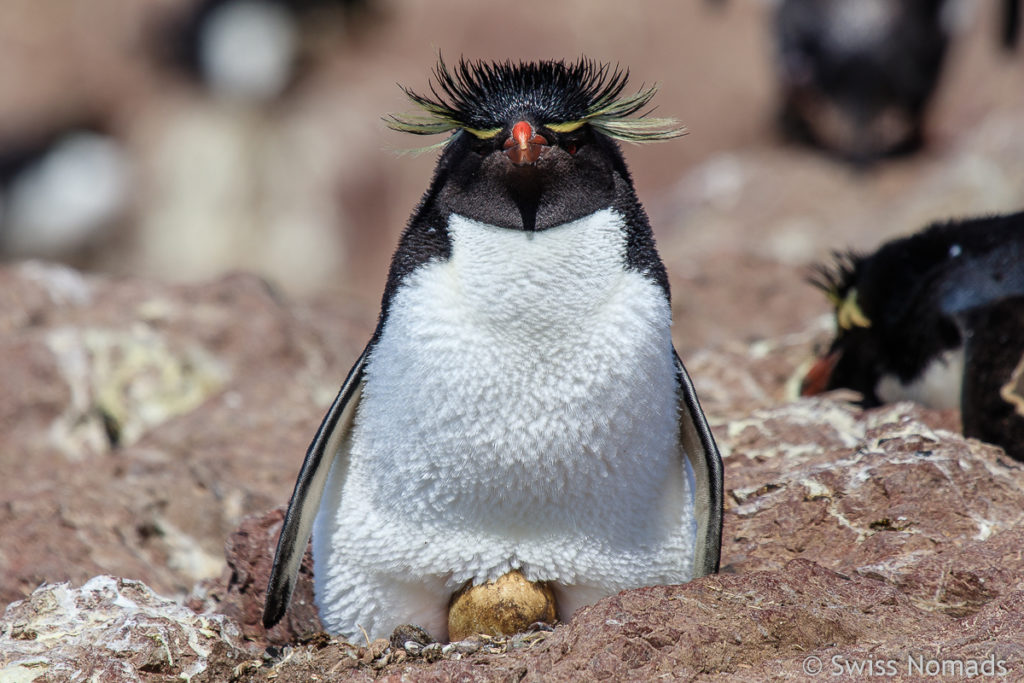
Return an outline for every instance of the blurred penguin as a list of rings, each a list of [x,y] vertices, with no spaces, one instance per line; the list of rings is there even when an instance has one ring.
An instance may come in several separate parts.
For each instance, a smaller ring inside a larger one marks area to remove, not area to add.
[[[1019,42],[1020,31],[1022,22],[1020,8],[1020,0],[1002,0],[1001,9],[1000,34],[1000,42],[1003,48],[1008,51],[1015,50]]]
[[[793,140],[819,147],[858,165],[916,150],[922,144],[926,109],[939,80],[954,20],[952,0],[780,0],[775,18],[776,52],[782,99],[780,121],[784,134]]]
[[[213,95],[227,99],[252,103],[268,102],[277,98],[294,82],[301,70],[305,20],[319,11],[337,18],[351,16],[364,8],[369,0],[202,0],[190,6],[185,14],[177,16],[163,31],[163,42],[167,59]]]
[[[0,253],[5,258],[32,258],[71,259],[82,250],[99,241],[127,213],[131,196],[131,175],[128,151],[118,139],[93,124],[75,124],[55,127],[40,134],[11,136],[6,142],[0,140]]]
[[[834,306],[837,332],[828,352],[813,366],[804,379],[802,393],[809,396],[829,389],[846,388],[859,392],[865,407],[909,399],[934,409],[961,408],[964,433],[1002,446],[1011,456],[1024,461],[1024,212],[1015,214],[939,223],[911,236],[889,242],[870,255],[841,254],[833,265],[819,268],[815,284],[824,290]]]

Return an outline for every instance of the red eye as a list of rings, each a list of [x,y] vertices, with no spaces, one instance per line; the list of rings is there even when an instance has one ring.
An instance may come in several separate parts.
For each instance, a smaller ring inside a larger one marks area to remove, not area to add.
[[[569,142],[566,146],[566,151],[571,155],[575,155],[577,151],[577,147],[575,143],[574,143]]]

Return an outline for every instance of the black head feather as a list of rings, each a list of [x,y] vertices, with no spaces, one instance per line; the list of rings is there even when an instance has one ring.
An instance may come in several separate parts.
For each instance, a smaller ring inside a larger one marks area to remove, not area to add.
[[[385,119],[390,128],[423,136],[462,129],[482,138],[491,138],[517,119],[528,118],[557,132],[565,132],[587,124],[616,139],[639,142],[667,139],[683,134],[683,130],[674,120],[645,117],[628,118],[643,109],[655,95],[656,87],[642,89],[633,95],[621,96],[628,79],[629,72],[582,57],[575,62],[551,61],[516,63],[509,61],[496,63],[472,62],[463,59],[451,70],[441,58],[435,68],[429,96],[418,94],[407,88],[402,88],[412,101],[425,112],[411,115],[392,115]]]
[[[823,291],[833,304],[841,302],[856,283],[861,266],[865,259],[865,255],[852,251],[834,251],[832,261],[827,263],[820,263],[812,266],[812,271],[807,281],[815,287]]]

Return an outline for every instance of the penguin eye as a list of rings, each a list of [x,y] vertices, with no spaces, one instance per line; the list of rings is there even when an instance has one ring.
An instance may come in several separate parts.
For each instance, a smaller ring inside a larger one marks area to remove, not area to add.
[[[575,156],[581,148],[585,146],[588,142],[586,135],[576,134],[569,136],[562,136],[559,145],[571,156]]]
[[[474,152],[482,156],[488,155],[496,150],[501,150],[501,144],[494,139],[489,139],[471,138],[469,146]]]

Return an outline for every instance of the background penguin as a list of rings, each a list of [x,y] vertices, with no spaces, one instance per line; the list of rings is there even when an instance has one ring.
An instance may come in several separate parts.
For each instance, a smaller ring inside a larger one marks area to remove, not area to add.
[[[1015,50],[1019,41],[1022,20],[1021,13],[1020,0],[1003,0],[1001,6],[1000,31],[1000,43],[1003,48],[1008,51]]]
[[[1024,338],[1019,332],[1024,324],[1024,213],[935,224],[914,235],[887,243],[871,256],[841,255],[833,266],[820,268],[815,284],[825,290],[834,305],[838,332],[827,354],[807,373],[802,392],[807,395],[830,389],[849,388],[861,393],[864,406],[909,399],[933,408],[961,407],[965,433],[1001,445],[1015,458],[1024,459],[1024,401],[1017,395]]]
[[[416,134],[454,133],[445,140],[433,180],[401,239],[391,265],[377,330],[349,374],[309,448],[284,522],[267,595],[264,625],[275,625],[285,611],[307,540],[312,529],[316,602],[326,630],[348,637],[386,637],[398,625],[417,623],[442,640],[447,632],[449,599],[465,585],[492,581],[514,571],[552,588],[563,621],[580,607],[622,590],[651,584],[680,583],[718,570],[722,513],[721,459],[687,374],[672,347],[668,279],[616,139],[639,142],[669,139],[682,133],[672,120],[630,117],[649,104],[654,88],[622,97],[628,74],[583,58],[576,62],[461,63],[452,71],[439,62],[429,97],[406,91],[423,113],[389,119],[391,128]]]
[[[22,258],[72,259],[100,242],[127,214],[130,208],[133,183],[130,155],[125,145],[101,126],[85,119],[14,136],[0,142],[0,257],[9,259]]]
[[[775,18],[776,59],[782,99],[780,122],[784,133],[794,140],[820,147],[857,164],[916,150],[922,143],[926,107],[938,82],[950,38],[949,0],[781,0]]]
[[[370,0],[200,0],[174,15],[159,27],[157,44],[161,47],[163,60],[175,66],[214,95],[229,99],[257,103],[272,101],[292,85],[302,70],[307,19],[319,25],[325,21],[339,23],[354,17],[365,9]]]

